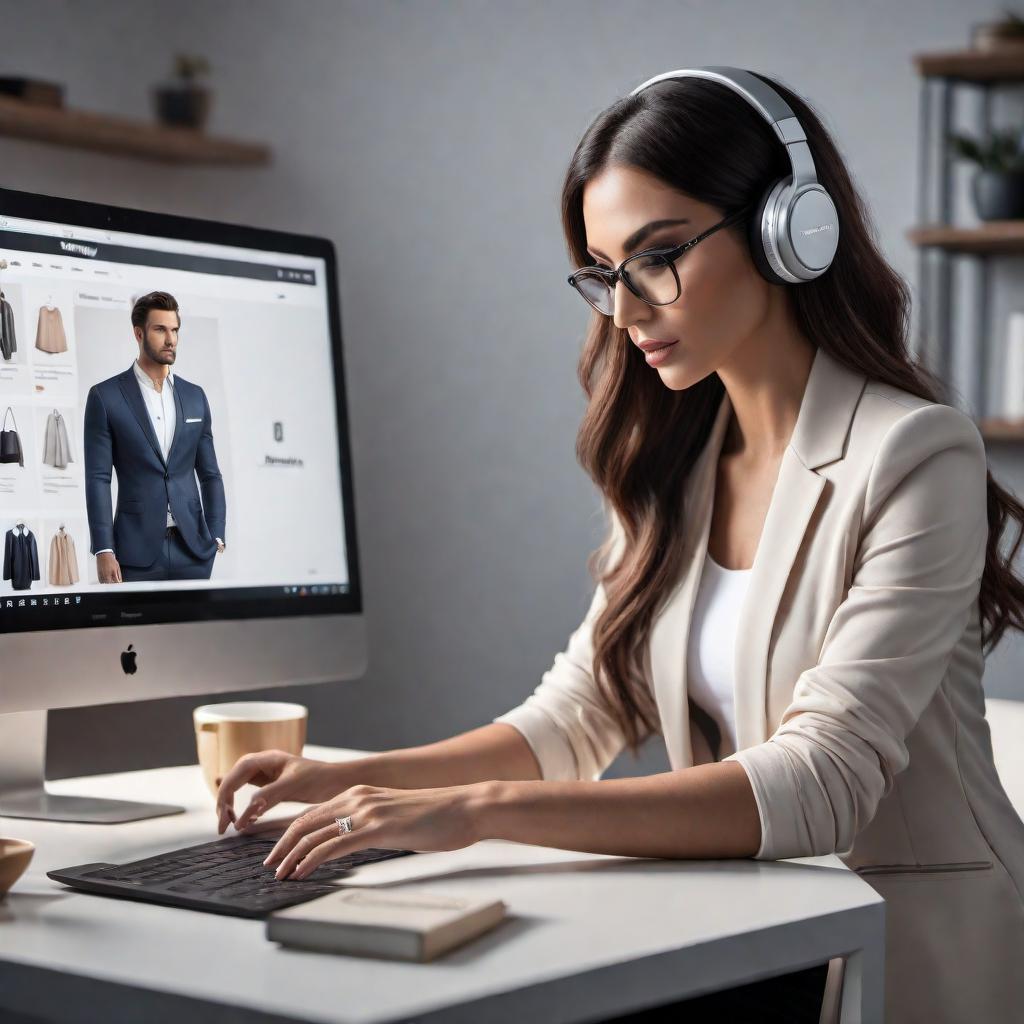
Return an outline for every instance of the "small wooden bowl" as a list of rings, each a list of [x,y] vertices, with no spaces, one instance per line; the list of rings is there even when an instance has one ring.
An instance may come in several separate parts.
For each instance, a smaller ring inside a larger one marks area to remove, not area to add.
[[[25,840],[0,838],[0,899],[2,899],[28,866],[33,856],[35,847],[32,842]]]

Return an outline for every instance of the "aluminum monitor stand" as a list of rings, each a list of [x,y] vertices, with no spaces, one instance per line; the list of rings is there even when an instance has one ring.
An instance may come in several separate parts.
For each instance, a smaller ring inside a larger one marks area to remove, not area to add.
[[[9,713],[0,715],[0,816],[5,817],[100,824],[127,822],[185,812],[184,808],[174,805],[50,794],[45,790],[45,763],[47,710]]]

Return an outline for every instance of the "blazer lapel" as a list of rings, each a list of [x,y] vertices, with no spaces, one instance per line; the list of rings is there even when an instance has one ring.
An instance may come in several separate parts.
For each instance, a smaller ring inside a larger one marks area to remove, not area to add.
[[[765,741],[768,737],[767,720],[767,675],[770,643],[780,600],[826,480],[801,461],[791,443],[783,454],[775,486],[748,581],[748,588],[738,617],[734,656],[734,707],[737,750]]]
[[[175,429],[168,452],[167,463],[171,465],[176,447],[184,432],[185,416],[177,382],[173,385],[165,381],[165,386],[170,387],[172,392],[176,413]]]
[[[134,369],[130,368],[118,377],[118,383],[124,397],[160,462],[164,465],[164,459],[139,387],[139,383],[135,376]]]
[[[767,741],[767,677],[771,641],[782,595],[827,481],[815,470],[842,457],[853,415],[867,378],[846,368],[818,347],[813,362],[790,443],[784,453],[748,581],[746,596],[738,617],[734,661],[734,707],[738,749]],[[718,461],[732,407],[725,392],[706,445],[693,468],[684,499],[686,540],[682,577],[651,632],[651,675],[670,763],[674,769],[692,765],[687,688],[687,650],[692,610],[706,555],[712,515]],[[734,752],[721,748],[719,758]]]
[[[670,763],[673,768],[688,767],[693,764],[686,680],[686,655],[692,610],[701,573],[709,535],[717,461],[732,408],[727,392],[723,397],[704,448],[693,465],[683,499],[684,556],[681,578],[660,614],[653,620],[650,641],[651,679]]]

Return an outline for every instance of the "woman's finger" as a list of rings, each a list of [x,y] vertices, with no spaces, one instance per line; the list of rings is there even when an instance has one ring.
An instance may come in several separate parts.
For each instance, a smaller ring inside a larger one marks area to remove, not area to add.
[[[296,813],[279,817],[268,818],[252,822],[243,830],[245,835],[261,835],[265,833],[279,833],[286,829],[299,815]]]
[[[233,799],[229,795],[227,803],[222,803],[218,795],[216,810],[218,821],[218,834],[222,834],[226,828],[227,824],[235,820],[235,814],[233,806]]]
[[[333,821],[333,815],[322,805],[308,811],[296,818],[280,838],[263,863],[266,866],[271,866],[278,861],[282,861],[292,850],[295,845],[308,834],[324,828],[329,820],[336,830],[337,826]]]
[[[218,816],[218,833],[223,832],[229,820],[234,819],[234,793],[246,783],[262,779],[269,781],[264,772],[266,758],[263,751],[244,755],[240,758],[224,777],[219,786],[216,801]]]
[[[323,863],[352,852],[365,848],[364,842],[356,842],[354,835],[337,835],[318,845],[299,861],[292,875],[295,880],[305,879]]]
[[[309,855],[317,848],[339,836],[339,831],[336,823],[308,833],[298,840],[283,858],[276,871],[276,877],[280,879],[287,878],[297,864]]]
[[[230,805],[218,805],[217,809],[218,821],[218,827],[217,825],[218,834],[222,834],[230,822],[235,820],[235,813],[233,809]]]
[[[258,817],[263,815],[271,808],[287,798],[285,791],[286,785],[279,779],[266,785],[259,789],[243,812],[238,818],[235,824],[236,830],[241,830],[247,827]]]
[[[268,801],[263,796],[263,789],[259,789],[241,815],[238,816],[235,822],[235,827],[237,831],[243,830],[247,827],[267,810],[269,805]]]

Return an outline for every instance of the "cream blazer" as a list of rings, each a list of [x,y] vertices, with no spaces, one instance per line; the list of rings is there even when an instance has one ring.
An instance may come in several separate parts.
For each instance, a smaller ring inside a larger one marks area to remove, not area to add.
[[[890,1024],[1024,1021],[1024,824],[1011,805],[994,766],[981,679],[984,666],[977,602],[988,534],[985,445],[972,419],[956,409],[865,378],[818,348],[767,513],[736,630],[734,702],[738,750],[720,752],[744,766],[754,791],[763,829],[757,860],[837,854],[886,900],[886,1021]],[[713,760],[707,741],[692,719],[687,695],[686,652],[693,605],[707,550],[718,458],[732,405],[726,392],[684,495],[682,519],[686,552],[681,578],[657,611],[645,655],[672,770]],[[588,613],[532,694],[519,706],[492,720],[517,727],[534,750],[546,779],[597,779],[626,744],[593,682],[591,628],[606,599],[598,584]],[[830,963],[823,1020],[835,1019],[845,960]]]
[[[54,535],[50,545],[48,567],[48,579],[50,584],[54,586],[71,586],[79,582],[76,549],[72,538],[62,525]]]

